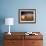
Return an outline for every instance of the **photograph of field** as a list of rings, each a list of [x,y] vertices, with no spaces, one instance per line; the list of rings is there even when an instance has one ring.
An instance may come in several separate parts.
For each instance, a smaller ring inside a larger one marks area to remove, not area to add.
[[[21,12],[21,21],[33,21],[33,12]]]

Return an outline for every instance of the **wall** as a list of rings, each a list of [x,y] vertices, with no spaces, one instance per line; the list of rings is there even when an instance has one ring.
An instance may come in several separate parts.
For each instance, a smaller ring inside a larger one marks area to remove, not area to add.
[[[1,0],[1,11],[0,18],[3,17],[1,18],[12,17],[15,19],[15,23],[14,26],[11,27],[11,31],[14,31],[12,32],[17,31],[19,32],[20,31],[24,32],[22,31],[36,31],[45,32],[46,30],[45,26],[46,28],[45,24],[46,26],[46,1],[44,0]],[[36,19],[36,24],[19,24],[18,21],[18,9],[34,9],[32,8],[36,9],[36,15],[37,19],[36,17],[37,21]],[[3,24],[1,27],[2,32],[8,31],[8,27],[7,26]]]

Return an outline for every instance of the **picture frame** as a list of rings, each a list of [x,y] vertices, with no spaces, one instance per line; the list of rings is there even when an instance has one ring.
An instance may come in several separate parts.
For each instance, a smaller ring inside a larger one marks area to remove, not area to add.
[[[19,23],[36,23],[36,9],[19,9],[18,12],[18,19]]]

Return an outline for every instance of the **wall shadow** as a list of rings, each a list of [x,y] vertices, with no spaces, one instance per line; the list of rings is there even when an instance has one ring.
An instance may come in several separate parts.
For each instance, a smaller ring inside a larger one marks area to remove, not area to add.
[[[2,31],[2,25],[4,25],[5,21],[5,17],[4,16],[0,16],[0,46],[4,46],[3,43],[4,38],[3,34],[4,34]]]

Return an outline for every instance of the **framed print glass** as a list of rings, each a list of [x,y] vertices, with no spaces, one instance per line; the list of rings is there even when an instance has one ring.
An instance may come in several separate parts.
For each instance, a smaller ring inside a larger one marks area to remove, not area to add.
[[[36,23],[36,9],[19,9],[19,15],[18,13],[19,17],[19,23]]]

